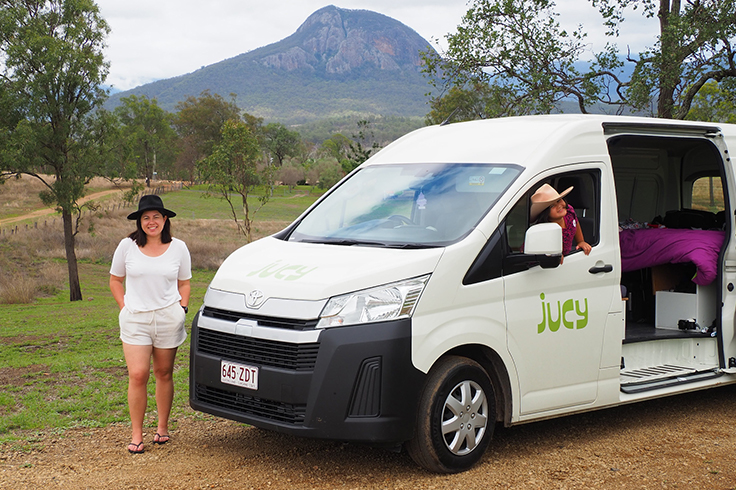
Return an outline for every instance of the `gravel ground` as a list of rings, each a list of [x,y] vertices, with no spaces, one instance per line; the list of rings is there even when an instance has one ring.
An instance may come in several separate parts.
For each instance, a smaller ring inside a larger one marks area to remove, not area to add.
[[[479,464],[465,473],[450,475],[430,474],[418,468],[407,455],[359,445],[294,438],[191,412],[175,421],[171,442],[161,446],[151,445],[152,432],[147,433],[145,455],[129,455],[125,449],[130,430],[124,425],[95,429],[73,429],[62,433],[22,435],[22,441],[0,445],[0,489],[100,488],[105,489],[452,489],[498,488],[539,489],[736,489],[736,386],[716,389],[590,413],[497,430],[491,446]],[[19,450],[21,445],[35,449]]]

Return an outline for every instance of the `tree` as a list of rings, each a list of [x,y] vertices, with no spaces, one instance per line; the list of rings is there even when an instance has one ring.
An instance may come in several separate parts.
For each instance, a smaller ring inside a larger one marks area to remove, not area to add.
[[[258,197],[259,207],[251,209],[248,199],[263,182],[271,182],[268,173],[270,167],[264,165],[260,169],[257,162],[260,152],[260,146],[257,138],[247,124],[241,121],[229,120],[224,123],[221,140],[214,148],[212,154],[199,162],[197,167],[204,180],[210,184],[211,189],[229,204],[233,218],[239,230],[245,237],[247,242],[252,241],[252,222],[255,215],[267,202],[271,193],[267,191]],[[233,200],[232,192],[240,196],[241,202],[236,205]]]
[[[329,189],[344,177],[345,173],[341,164],[332,159],[328,158],[319,160],[316,162],[312,170],[313,174],[310,178],[314,178],[315,175],[318,180],[317,185],[320,189]]]
[[[321,149],[322,151],[332,157],[339,162],[345,161],[352,141],[344,135],[340,133],[334,133],[331,137],[326,139],[322,142]]]
[[[301,137],[299,133],[288,130],[282,123],[270,123],[263,128],[264,146],[269,153],[277,159],[279,168],[282,166],[286,157],[296,155],[300,150]]]
[[[427,124],[440,124],[448,120],[466,120],[483,119],[503,114],[510,115],[515,113],[514,100],[505,98],[502,90],[497,86],[485,83],[473,82],[468,84],[467,89],[454,86],[442,97],[433,98],[430,102],[431,111],[424,117]]]
[[[697,94],[693,102],[693,106],[687,116],[688,120],[710,121],[715,122],[736,123],[736,79],[727,79],[719,84],[713,81],[706,83]]]
[[[145,178],[149,186],[155,175],[160,169],[169,167],[173,161],[176,134],[171,126],[171,115],[159,107],[155,99],[151,100],[144,96],[139,97],[132,95],[128,97],[121,98],[121,105],[115,109],[115,114],[121,122],[123,135],[128,151],[127,153],[136,164],[139,175]]]
[[[109,115],[100,109],[106,95],[100,87],[108,74],[108,65],[103,58],[104,39],[110,30],[92,0],[0,0],[0,105],[0,113],[7,111],[1,118],[0,163],[3,176],[27,174],[40,180],[47,188],[40,196],[45,204],[57,206],[62,214],[71,301],[82,300],[75,248],[75,241],[81,208],[78,203],[85,191],[85,186],[94,176],[103,175],[105,162],[105,139],[110,123]]]
[[[616,46],[610,42],[583,68],[582,57],[587,48],[582,27],[572,31],[561,30],[552,0],[474,0],[457,31],[447,36],[448,46],[444,58],[425,53],[426,73],[449,85],[465,91],[477,83],[493,86],[492,98],[511,102],[505,105],[490,105],[495,111],[492,116],[551,112],[562,99],[575,99],[581,112],[585,113],[606,107],[617,112],[628,110],[649,112],[661,118],[685,118],[698,91],[710,80],[719,81],[736,76],[732,42],[736,36],[736,0],[640,0],[590,0],[600,12],[609,36],[617,37],[626,12],[637,10],[647,17],[658,17],[660,27],[655,45],[637,54],[620,55]],[[630,78],[625,75],[625,63],[633,66]]]
[[[185,101],[177,103],[173,123],[174,127],[181,138],[181,146],[176,165],[180,173],[189,175],[189,180],[195,180],[194,172],[198,161],[210,155],[214,147],[221,141],[224,122],[232,120],[240,121],[240,111],[235,102],[235,95],[231,93],[231,100],[227,101],[217,94],[211,94],[207,89],[197,97],[190,96]]]
[[[370,126],[370,122],[366,120],[361,120],[357,122],[358,129],[358,133],[352,135],[353,140],[349,142],[346,158],[340,162],[345,173],[347,174],[364,162],[375,152],[380,149],[380,145],[375,141],[373,133]],[[368,147],[369,142],[372,144]]]
[[[280,167],[278,175],[282,184],[288,186],[289,190],[293,190],[297,183],[305,178],[305,171],[304,167],[288,163]]]

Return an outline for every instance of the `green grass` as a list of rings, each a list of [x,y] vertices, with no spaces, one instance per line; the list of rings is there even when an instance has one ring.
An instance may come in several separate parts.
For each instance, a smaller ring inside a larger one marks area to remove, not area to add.
[[[19,431],[35,431],[83,426],[90,427],[127,422],[127,373],[118,334],[118,309],[108,290],[109,264],[81,263],[80,272],[85,302],[68,302],[68,290],[51,297],[42,299],[31,305],[0,305],[0,397],[0,442],[18,439]],[[179,348],[174,375],[176,389],[172,417],[188,412],[189,339]],[[191,309],[187,320],[188,325],[202,302],[206,288],[215,271],[193,271]],[[150,397],[147,415],[151,424],[155,423],[154,383],[152,378],[149,387]]]
[[[69,303],[66,290],[54,297],[43,299],[31,305],[0,305],[0,365],[7,366],[0,370],[15,375],[10,384],[3,387],[3,396],[0,400],[0,440],[15,430],[34,430],[80,426],[96,426],[128,420],[126,395],[127,373],[118,336],[117,307],[108,290],[109,265],[80,264],[80,272],[86,301]],[[174,374],[176,391],[172,415],[182,414],[187,408],[189,345],[186,341],[179,350]],[[194,271],[190,317],[188,324],[202,301],[205,289],[215,272],[209,271]],[[156,409],[151,398],[148,414]],[[151,381],[149,387],[152,395],[154,386]]]
[[[177,215],[186,219],[232,219],[230,208],[226,201],[217,194],[208,195],[204,186],[197,186],[193,188],[166,194],[162,197],[166,206],[177,211]],[[293,221],[325,191],[313,189],[309,186],[298,186],[295,190],[290,190],[283,186],[279,186],[274,189],[274,194],[263,207],[256,212],[254,221]],[[251,210],[259,207],[258,197],[253,196],[248,199]],[[231,198],[235,206],[241,206],[240,195],[233,194]],[[242,218],[242,212],[240,207],[236,208],[239,218]],[[263,195],[260,189],[258,195]]]

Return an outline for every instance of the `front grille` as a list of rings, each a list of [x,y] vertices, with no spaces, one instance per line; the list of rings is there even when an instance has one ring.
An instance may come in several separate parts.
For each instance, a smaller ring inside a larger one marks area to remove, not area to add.
[[[319,349],[319,343],[310,343],[300,344],[253,338],[200,328],[197,339],[198,352],[236,361],[297,371],[308,371],[314,369]]]
[[[259,326],[297,330],[310,330],[315,328],[318,322],[318,319],[307,320],[272,317],[253,315],[240,312],[218,309],[209,307],[205,307],[203,311],[202,315],[206,317],[210,317],[235,323],[242,319],[253,321],[257,322]]]
[[[219,408],[235,411],[245,415],[250,415],[293,425],[303,425],[306,411],[306,404],[289,404],[260,398],[207,386],[200,384],[195,384],[195,391],[197,400]]]

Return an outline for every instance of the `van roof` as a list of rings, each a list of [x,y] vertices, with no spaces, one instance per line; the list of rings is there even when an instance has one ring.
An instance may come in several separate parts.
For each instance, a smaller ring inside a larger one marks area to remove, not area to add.
[[[713,123],[624,116],[567,114],[510,117],[472,121],[426,127],[412,132],[395,141],[371,157],[364,165],[399,163],[509,163],[530,167],[543,159],[554,158],[559,161],[574,157],[579,160],[582,155],[599,156],[606,153],[604,133],[604,127],[635,128],[641,129],[647,127],[655,133],[671,133],[673,129],[692,129],[701,133],[718,131]]]

